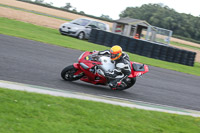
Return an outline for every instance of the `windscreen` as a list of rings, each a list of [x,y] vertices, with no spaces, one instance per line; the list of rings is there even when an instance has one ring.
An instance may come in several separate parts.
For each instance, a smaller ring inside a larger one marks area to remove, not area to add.
[[[80,25],[82,26],[85,26],[89,24],[90,20],[84,19],[78,19],[74,20],[70,23]]]

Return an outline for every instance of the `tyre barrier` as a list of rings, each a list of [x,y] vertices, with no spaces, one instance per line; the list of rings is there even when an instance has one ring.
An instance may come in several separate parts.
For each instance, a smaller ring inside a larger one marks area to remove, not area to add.
[[[168,49],[167,54],[167,58],[165,59],[169,62],[173,62],[174,55],[175,53],[175,49],[174,48],[169,46]]]
[[[111,47],[112,46],[112,42],[114,34],[110,33],[112,32],[107,32],[106,31],[105,36],[104,40],[105,38],[103,45]]]
[[[184,50],[182,50],[182,53],[181,58],[179,63],[185,65],[186,65],[188,54],[188,52]]]
[[[188,61],[187,59],[186,65],[193,66],[194,66],[195,56],[196,58],[196,53],[194,52],[188,51]]]
[[[105,32],[103,30],[99,30],[98,32],[98,36],[96,36],[96,43],[99,44],[103,44],[104,42],[104,40],[105,36],[104,38]]]
[[[180,62],[181,58],[182,50],[176,48],[175,50],[174,59],[173,57],[173,62],[178,63]]]
[[[151,57],[154,44],[147,42],[144,41],[143,44],[142,55],[141,53],[142,56]]]
[[[162,44],[161,44],[150,42],[143,40],[136,39],[125,36],[120,35],[115,33],[108,32],[101,30],[96,29],[92,29],[90,36],[88,41],[94,43],[106,46],[111,47],[114,45],[118,45],[122,47],[123,50],[131,53],[136,54],[147,57],[161,60],[170,62],[177,63],[190,66],[194,66],[195,56],[196,58],[196,53],[191,51],[184,50],[169,46]]]
[[[129,39],[128,46],[127,47],[127,51],[131,53],[135,53],[137,45],[137,41],[134,39]]]
[[[122,47],[123,50],[127,51],[128,47],[129,39],[130,38],[126,36],[122,36],[120,41],[118,45]]]
[[[143,43],[141,41],[137,41],[137,45],[135,54],[142,55],[143,47]]]
[[[111,44],[113,44],[111,46],[115,45],[119,45],[119,43],[121,39],[122,36],[118,34],[114,34],[113,37]]]
[[[168,47],[167,47],[163,45],[164,46],[161,46],[159,57],[160,60],[162,60],[166,61],[167,53]]]
[[[89,37],[88,41],[94,43],[96,43],[96,41],[98,34],[97,36],[98,30],[92,30]]]
[[[162,45],[158,45],[156,44],[155,46],[155,43],[152,51],[151,58],[159,59],[160,52],[161,46]]]

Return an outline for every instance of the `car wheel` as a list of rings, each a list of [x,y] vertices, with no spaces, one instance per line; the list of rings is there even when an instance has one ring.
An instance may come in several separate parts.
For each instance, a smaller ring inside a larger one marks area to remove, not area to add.
[[[79,37],[77,38],[81,40],[85,39],[85,35],[84,32],[80,32],[77,37]]]

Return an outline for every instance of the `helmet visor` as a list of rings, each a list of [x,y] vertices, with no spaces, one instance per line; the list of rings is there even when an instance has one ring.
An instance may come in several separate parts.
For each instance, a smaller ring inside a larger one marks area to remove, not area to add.
[[[111,52],[111,59],[113,59],[119,56],[119,52],[118,54],[112,54]]]

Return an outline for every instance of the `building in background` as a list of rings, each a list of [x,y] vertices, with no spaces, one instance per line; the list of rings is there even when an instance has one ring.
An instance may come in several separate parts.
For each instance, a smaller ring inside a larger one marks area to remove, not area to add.
[[[170,30],[165,29],[157,27],[151,25],[147,22],[143,20],[134,19],[130,18],[121,18],[118,20],[114,21],[113,28],[112,27],[112,32],[115,33],[130,37],[132,37],[136,39],[141,39],[153,42],[164,44],[168,44],[170,43],[170,39],[172,35],[172,31]]]

